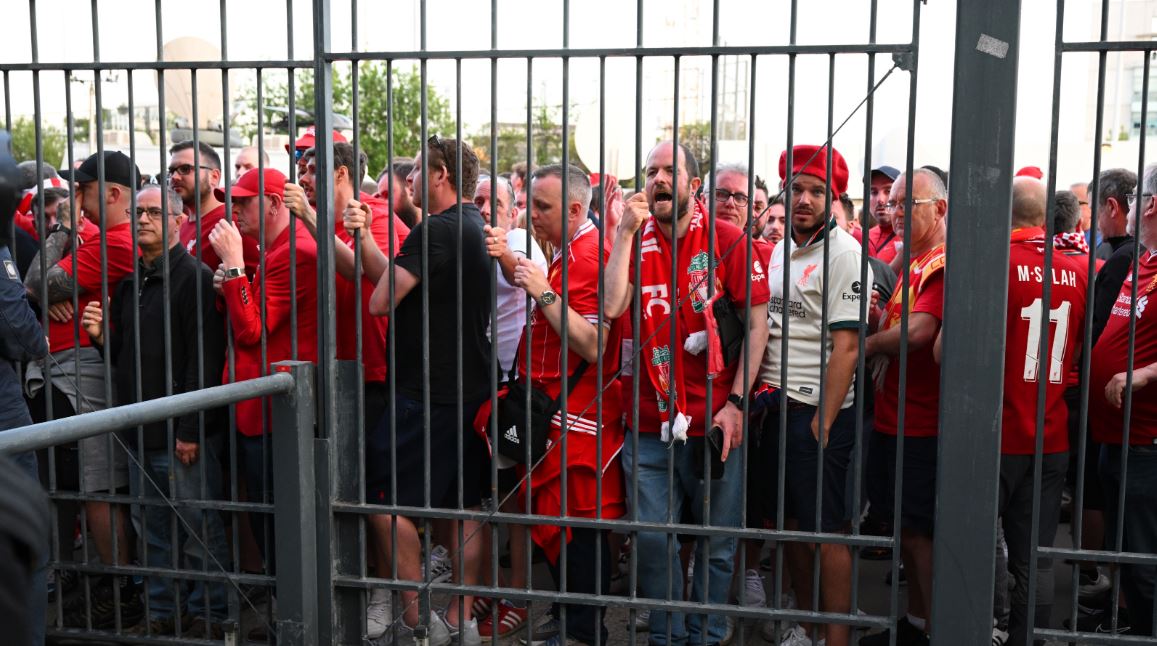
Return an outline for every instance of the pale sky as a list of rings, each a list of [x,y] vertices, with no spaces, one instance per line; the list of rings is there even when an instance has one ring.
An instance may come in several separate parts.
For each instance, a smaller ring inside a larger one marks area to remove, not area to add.
[[[915,164],[948,165],[955,2],[934,0],[922,7]],[[1023,0],[1016,164],[1048,165],[1051,108],[1055,1]],[[229,60],[274,60],[287,58],[285,0],[226,0]],[[1069,54],[1063,65],[1060,186],[1092,172],[1087,104],[1088,78],[1096,57]],[[100,1],[100,56],[103,61],[155,61],[155,20],[153,0]],[[44,62],[92,61],[93,51],[90,0],[38,0],[39,61]],[[767,177],[786,141],[786,56],[757,59],[757,109],[754,116],[756,171]],[[490,2],[483,0],[427,0],[428,50],[482,50],[490,48]],[[498,0],[498,48],[554,48],[563,46],[562,0]],[[711,2],[698,0],[644,0],[644,44],[648,46],[710,45],[711,41]],[[723,45],[787,44],[789,0],[720,0],[720,35]],[[634,47],[636,38],[635,3],[622,0],[585,0],[571,3],[570,47]],[[411,51],[420,48],[416,0],[359,1],[358,51]],[[867,42],[869,3],[865,0],[815,0],[799,3],[798,42],[804,44]],[[904,166],[910,74],[897,70],[876,94],[873,162]],[[803,55],[797,59],[795,141],[820,143],[826,135],[828,57]],[[187,36],[201,38],[220,52],[219,3],[161,0],[163,40]],[[609,133],[617,123],[634,123],[635,59],[608,59],[606,100]],[[490,121],[490,61],[467,61],[462,64],[463,117],[468,133]],[[598,101],[598,59],[573,59],[570,64],[570,121],[589,131]],[[837,57],[834,120],[838,125],[866,93],[866,55]],[[525,122],[526,61],[505,59],[499,63],[498,120]],[[669,117],[671,58],[647,61],[643,125]],[[879,0],[878,42],[905,42],[911,38],[912,0]],[[0,64],[31,61],[26,2],[7,7],[7,37]],[[562,105],[562,63],[557,59],[534,62],[535,104]],[[1065,33],[1069,40],[1093,40],[1099,1],[1071,0],[1067,3]],[[849,160],[854,177],[862,172],[866,123],[862,109],[834,141]],[[41,103],[45,121],[64,123],[64,80],[61,72],[41,73]],[[305,60],[313,51],[311,1],[289,0],[294,6],[294,55]],[[350,2],[331,1],[332,51],[349,51],[351,44]],[[13,73],[11,107],[16,115],[33,113],[31,74]],[[456,93],[453,61],[436,61],[429,64],[429,82],[453,102]],[[141,71],[135,75],[134,98],[138,105],[156,104],[155,74]],[[104,85],[104,106],[114,107],[126,101],[127,87],[123,73],[118,82]],[[722,156],[747,161],[746,141],[720,149]],[[73,86],[74,113],[87,112],[86,88]],[[251,70],[230,74],[233,91],[256,78]],[[892,65],[887,55],[876,61],[877,79]],[[704,68],[707,61],[683,60],[684,70]],[[633,152],[633,144],[607,143]],[[685,72],[682,95],[691,82]]]

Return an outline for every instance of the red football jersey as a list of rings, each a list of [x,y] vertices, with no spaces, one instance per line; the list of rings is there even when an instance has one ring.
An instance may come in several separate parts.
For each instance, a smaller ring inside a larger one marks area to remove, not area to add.
[[[78,308],[71,321],[62,324],[50,319],[48,335],[50,350],[54,352],[76,347],[76,339],[79,339],[79,347],[91,346],[91,342],[87,333],[79,325],[83,308],[91,301],[100,301],[102,285],[101,235],[92,235],[87,237],[78,238],[78,244],[74,253],[63,258],[55,265],[74,278],[79,293]],[[107,278],[108,294],[113,294],[120,280],[135,271],[137,254],[132,238],[131,223],[126,222],[107,229],[104,235],[107,253]],[[98,231],[94,225],[91,231]]]
[[[716,220],[716,249],[723,272],[723,288],[739,312],[744,311],[748,276],[751,283],[751,310],[753,316],[765,311],[770,295],[766,274],[767,266],[755,253],[748,263],[743,230],[727,221]],[[696,356],[683,349],[682,357],[687,410],[681,412],[693,419],[688,434],[692,436],[703,436],[706,429],[710,427],[712,417],[725,405],[739,366],[743,365],[742,357],[732,365],[726,367],[712,382],[712,410],[709,416],[706,410],[707,378],[707,363],[706,352]],[[657,406],[640,405],[639,418],[639,432],[661,433],[661,423]],[[642,378],[640,393],[644,402],[654,401],[647,393],[650,388],[644,368],[638,363],[636,377]],[[677,325],[680,349],[684,346],[687,336],[686,327]],[[654,257],[656,261],[670,263],[671,259],[663,254],[646,254],[643,259]],[[633,253],[628,276],[632,284],[637,278]],[[669,329],[664,323],[658,334],[669,335]],[[623,317],[631,316],[630,309]],[[684,247],[679,247],[681,254]]]
[[[940,380],[940,367],[933,357],[933,344],[929,343],[925,348],[909,351],[907,357],[905,425],[905,437],[932,437],[938,435]],[[942,321],[944,288],[943,271],[945,260],[944,245],[938,246],[913,259],[909,272],[909,314],[927,313]],[[893,357],[889,361],[882,388],[877,388],[875,404],[875,429],[889,435],[898,435],[899,357]],[[902,288],[899,283],[886,307],[881,326],[881,331],[901,325]]]
[[[1082,267],[1076,258],[1054,251],[1052,256],[1050,306],[1047,325],[1043,320],[1042,310],[1045,232],[1040,227],[1013,231],[1010,253],[1002,430],[1002,454],[1031,455],[1035,451],[1038,408],[1038,383],[1045,379],[1044,454],[1068,451],[1067,421],[1068,411],[1064,398],[1067,378],[1080,354],[1086,309],[1087,265]],[[1048,334],[1049,361],[1044,364],[1038,355],[1041,334]]]
[[[1126,371],[1128,363],[1129,322],[1132,300],[1132,270],[1126,277],[1102,334],[1094,347],[1092,358],[1090,384],[1090,415],[1094,439],[1099,442],[1120,445],[1123,439],[1124,423],[1124,412],[1108,403],[1104,395],[1105,387],[1115,375]],[[1142,252],[1138,269],[1135,342],[1133,365],[1135,370],[1157,362],[1157,312],[1148,310],[1148,303],[1155,298],[1157,286],[1157,251]],[[1132,393],[1129,443],[1135,445],[1157,443],[1157,383],[1151,383]]]
[[[370,314],[368,305],[376,285],[365,276],[361,278],[362,360],[364,368],[364,382],[385,382],[388,359],[386,346],[388,326],[388,317],[377,317]],[[346,279],[339,274],[335,274],[336,328],[336,358],[340,360],[357,360],[356,311],[356,290],[353,282]],[[397,253],[408,230],[402,222],[395,220],[393,242],[391,248],[390,227],[390,217],[394,218],[386,202],[363,193],[358,198],[372,209],[370,233],[383,253],[390,257]],[[353,239],[346,230],[340,218],[335,218],[335,232],[338,238],[349,247],[353,248]]]
[[[179,231],[180,240],[185,246],[190,255],[198,259],[215,272],[222,262],[209,241],[209,235],[217,223],[226,216],[224,203],[218,207],[207,213],[202,214],[201,219],[199,240],[197,220],[192,217],[187,217],[181,225]],[[260,252],[255,238],[243,235],[242,240],[243,257],[247,276],[252,279],[255,275],[260,262]]]

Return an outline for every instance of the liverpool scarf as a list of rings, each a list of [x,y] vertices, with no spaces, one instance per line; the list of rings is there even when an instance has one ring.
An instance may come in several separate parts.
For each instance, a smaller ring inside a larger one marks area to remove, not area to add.
[[[677,440],[685,441],[692,419],[686,415],[686,392],[682,354],[679,347],[671,347],[672,332],[667,323],[675,321],[675,338],[681,339],[688,351],[697,354],[705,347],[709,352],[709,370],[718,368],[722,363],[716,328],[710,319],[712,298],[709,293],[717,297],[722,291],[722,266],[716,265],[714,275],[714,291],[709,290],[708,278],[709,260],[714,249],[709,243],[706,208],[696,200],[687,233],[677,241],[676,277],[671,276],[672,243],[652,218],[644,226],[641,239],[641,273],[642,291],[640,340],[643,344],[641,362],[654,389],[656,404],[662,424],[663,441]],[[669,293],[673,285],[677,293]]]

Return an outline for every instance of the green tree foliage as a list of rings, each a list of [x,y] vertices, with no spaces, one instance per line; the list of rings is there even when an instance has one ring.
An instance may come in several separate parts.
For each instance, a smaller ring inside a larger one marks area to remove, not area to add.
[[[17,161],[32,160],[36,159],[35,123],[33,119],[26,117],[18,117],[12,125],[12,154]],[[61,166],[66,144],[66,138],[64,133],[61,129],[51,126],[42,124],[41,129],[42,159],[47,163],[56,167]]]
[[[388,137],[390,125],[390,115],[394,116],[392,137],[394,158],[414,156],[419,150],[421,133],[421,78],[417,69],[396,66],[390,71],[384,61],[367,61],[359,64],[357,125],[359,146],[369,157],[369,173],[374,176],[385,167],[389,158]],[[427,86],[427,113],[429,134],[450,137],[455,135],[455,124],[448,100],[431,87]],[[332,112],[353,118],[352,67],[334,66]],[[289,91],[287,75],[266,74],[263,78],[263,92],[262,101],[265,106],[288,109]],[[312,69],[295,72],[294,85],[295,108],[314,114],[314,86]],[[254,139],[257,129],[257,107],[256,86],[244,91],[242,102],[247,108],[245,118],[239,118],[237,125],[246,137]],[[283,121],[284,113],[268,111],[263,126]],[[388,87],[393,84],[392,111]]]
[[[561,163],[563,134],[558,118],[559,109],[543,105],[536,108],[531,118],[533,166],[537,167],[554,163]],[[497,127],[496,166],[498,174],[510,171],[513,164],[527,161],[526,123],[498,123]],[[490,124],[486,124],[473,133],[470,139],[479,158],[484,173],[489,173],[491,166],[491,137]],[[570,163],[582,167],[574,142],[573,126],[571,122],[570,127],[572,131],[567,137]]]

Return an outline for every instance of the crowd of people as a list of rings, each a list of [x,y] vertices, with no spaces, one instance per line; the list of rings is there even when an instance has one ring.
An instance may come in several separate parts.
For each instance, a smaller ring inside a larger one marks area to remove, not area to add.
[[[220,154],[202,142],[175,143],[161,183],[147,183],[123,152],[98,152],[64,174],[28,161],[28,196],[15,213],[8,276],[47,323],[48,348],[4,358],[25,364],[15,402],[39,422],[265,375],[275,361],[318,361],[318,248],[333,247],[336,359],[360,362],[363,390],[365,500],[394,507],[490,508],[539,515],[847,534],[862,519],[861,531],[890,536],[898,523],[908,608],[894,629],[899,645],[928,644],[931,625],[944,271],[954,252],[946,246],[947,174],[937,167],[875,167],[859,215],[848,194],[849,164],[834,147],[801,145],[781,153],[776,186],[737,163],[703,169],[687,146],[661,141],[645,157],[644,185],[628,196],[616,179],[557,164],[486,177],[470,145],[432,136],[413,159],[397,160],[364,192],[367,159],[334,131],[328,204],[318,204],[318,152],[312,128],[295,142],[296,182],[246,148],[227,191]],[[1054,584],[1051,560],[1040,558],[1029,582],[1033,544],[1053,545],[1065,500],[1083,474],[1082,548],[1157,552],[1157,453],[1157,329],[1144,312],[1157,278],[1157,166],[1140,178],[1121,168],[1056,193],[1047,227],[1049,195],[1037,169],[1023,169],[1013,180],[998,527],[1007,552],[994,593],[993,643],[1028,644],[1028,628],[1050,626]],[[649,529],[626,536],[595,527],[508,524],[510,563],[492,582],[490,533],[473,520],[433,522],[435,550],[423,554],[420,519],[386,511],[367,517],[374,575],[524,589],[529,579],[527,535],[566,592],[609,595],[621,554],[635,554],[639,597],[852,614],[852,549],[839,543],[787,541],[775,596],[760,564],[765,542],[708,534],[676,537]],[[82,496],[86,528],[100,563],[195,570],[230,568],[276,574],[272,521],[263,513],[242,514],[238,533],[219,511],[163,501],[216,500],[231,486],[252,502],[273,500],[269,403],[250,399],[229,410],[207,411],[55,450],[51,487],[91,494],[127,491],[147,502],[126,506],[99,495]],[[229,598],[222,580],[78,574],[64,567],[52,572],[64,627],[124,630],[133,635],[222,638]],[[526,601],[465,596],[423,619],[416,590],[373,588],[367,603],[366,637],[411,646],[420,623],[433,646],[525,636],[535,646],[606,642],[604,606],[566,603],[533,625]],[[1153,635],[1154,567],[1123,563],[1121,598],[1111,598],[1107,566],[1081,561],[1081,630]],[[639,617],[652,645],[727,644],[736,625],[722,614],[654,610]],[[497,441],[533,442],[535,427],[492,428],[496,363],[500,404],[543,416],[545,449],[530,462],[512,459]],[[763,636],[791,646],[843,646],[855,639],[849,625],[766,622]],[[57,503],[61,546],[72,546],[77,509]],[[859,636],[861,646],[889,644],[886,631]],[[1082,421],[1081,380],[1089,383],[1088,416]],[[865,501],[853,497],[853,478],[863,477]],[[890,558],[890,549],[872,547],[863,558]],[[1092,346],[1085,346],[1087,310],[1092,309]],[[1075,473],[1083,444],[1085,474]]]

